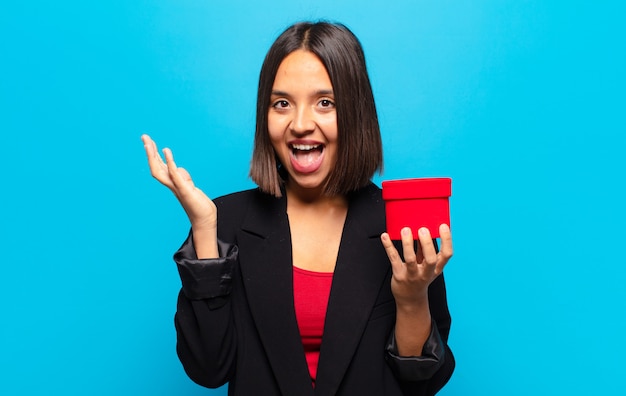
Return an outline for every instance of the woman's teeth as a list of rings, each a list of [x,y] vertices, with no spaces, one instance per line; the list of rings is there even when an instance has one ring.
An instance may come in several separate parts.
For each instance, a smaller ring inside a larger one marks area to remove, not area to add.
[[[321,145],[311,145],[299,144],[295,144],[291,146],[293,150],[304,151],[310,151],[318,148]]]

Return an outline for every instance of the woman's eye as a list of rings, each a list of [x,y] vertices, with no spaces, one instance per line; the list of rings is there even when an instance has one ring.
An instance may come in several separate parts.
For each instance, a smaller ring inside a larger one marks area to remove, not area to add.
[[[331,100],[327,99],[324,99],[320,101],[320,106],[325,108],[334,106],[334,104]]]
[[[278,108],[286,108],[290,105],[289,104],[286,100],[279,100],[275,102],[274,101],[273,107]]]

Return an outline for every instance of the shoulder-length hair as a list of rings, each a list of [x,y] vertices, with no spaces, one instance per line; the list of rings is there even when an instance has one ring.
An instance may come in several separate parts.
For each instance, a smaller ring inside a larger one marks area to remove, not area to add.
[[[303,49],[316,55],[324,65],[329,75],[333,87],[337,116],[338,140],[338,151],[337,162],[330,176],[324,191],[329,195],[345,195],[368,184],[376,171],[382,173],[382,145],[376,108],[366,65],[363,49],[357,37],[344,25],[325,22],[300,22],[286,29],[276,40],[267,53],[260,72],[257,101],[255,139],[250,171],[250,177],[262,190],[277,197],[281,196],[281,188],[288,176],[279,162],[270,140],[268,128],[268,115],[272,89],[277,71],[283,59],[296,50]]]

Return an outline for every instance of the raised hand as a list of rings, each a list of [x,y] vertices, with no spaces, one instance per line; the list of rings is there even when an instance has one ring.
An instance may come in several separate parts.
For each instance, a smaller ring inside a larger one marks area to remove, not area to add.
[[[195,186],[189,173],[183,168],[179,168],[175,163],[171,150],[166,147],[163,151],[166,161],[160,156],[156,144],[149,136],[144,134],[141,138],[143,142],[152,176],[172,191],[185,211],[191,223],[196,251],[198,258],[208,258],[217,257],[217,242],[216,238],[217,216],[216,206],[204,192]]]
[[[418,230],[419,245],[417,251],[414,246],[414,239],[410,228],[404,228],[401,233],[404,262],[386,233],[382,233],[381,240],[391,263],[393,272],[392,283],[392,291],[398,304],[410,304],[427,296],[428,287],[432,282],[443,270],[453,253],[450,229],[445,223],[440,226],[441,246],[437,253],[428,228],[422,228]]]

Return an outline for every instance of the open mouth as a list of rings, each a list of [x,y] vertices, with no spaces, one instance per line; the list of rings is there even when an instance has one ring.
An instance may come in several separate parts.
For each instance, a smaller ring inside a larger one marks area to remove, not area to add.
[[[314,161],[315,157],[319,156],[323,150],[324,146],[321,144],[312,145],[304,144],[291,144],[292,153],[296,158],[304,160],[303,162],[307,162],[305,160]]]
[[[294,165],[299,171],[306,172],[312,171],[318,168],[322,158],[323,158],[324,146],[323,144],[290,144],[292,161]]]

